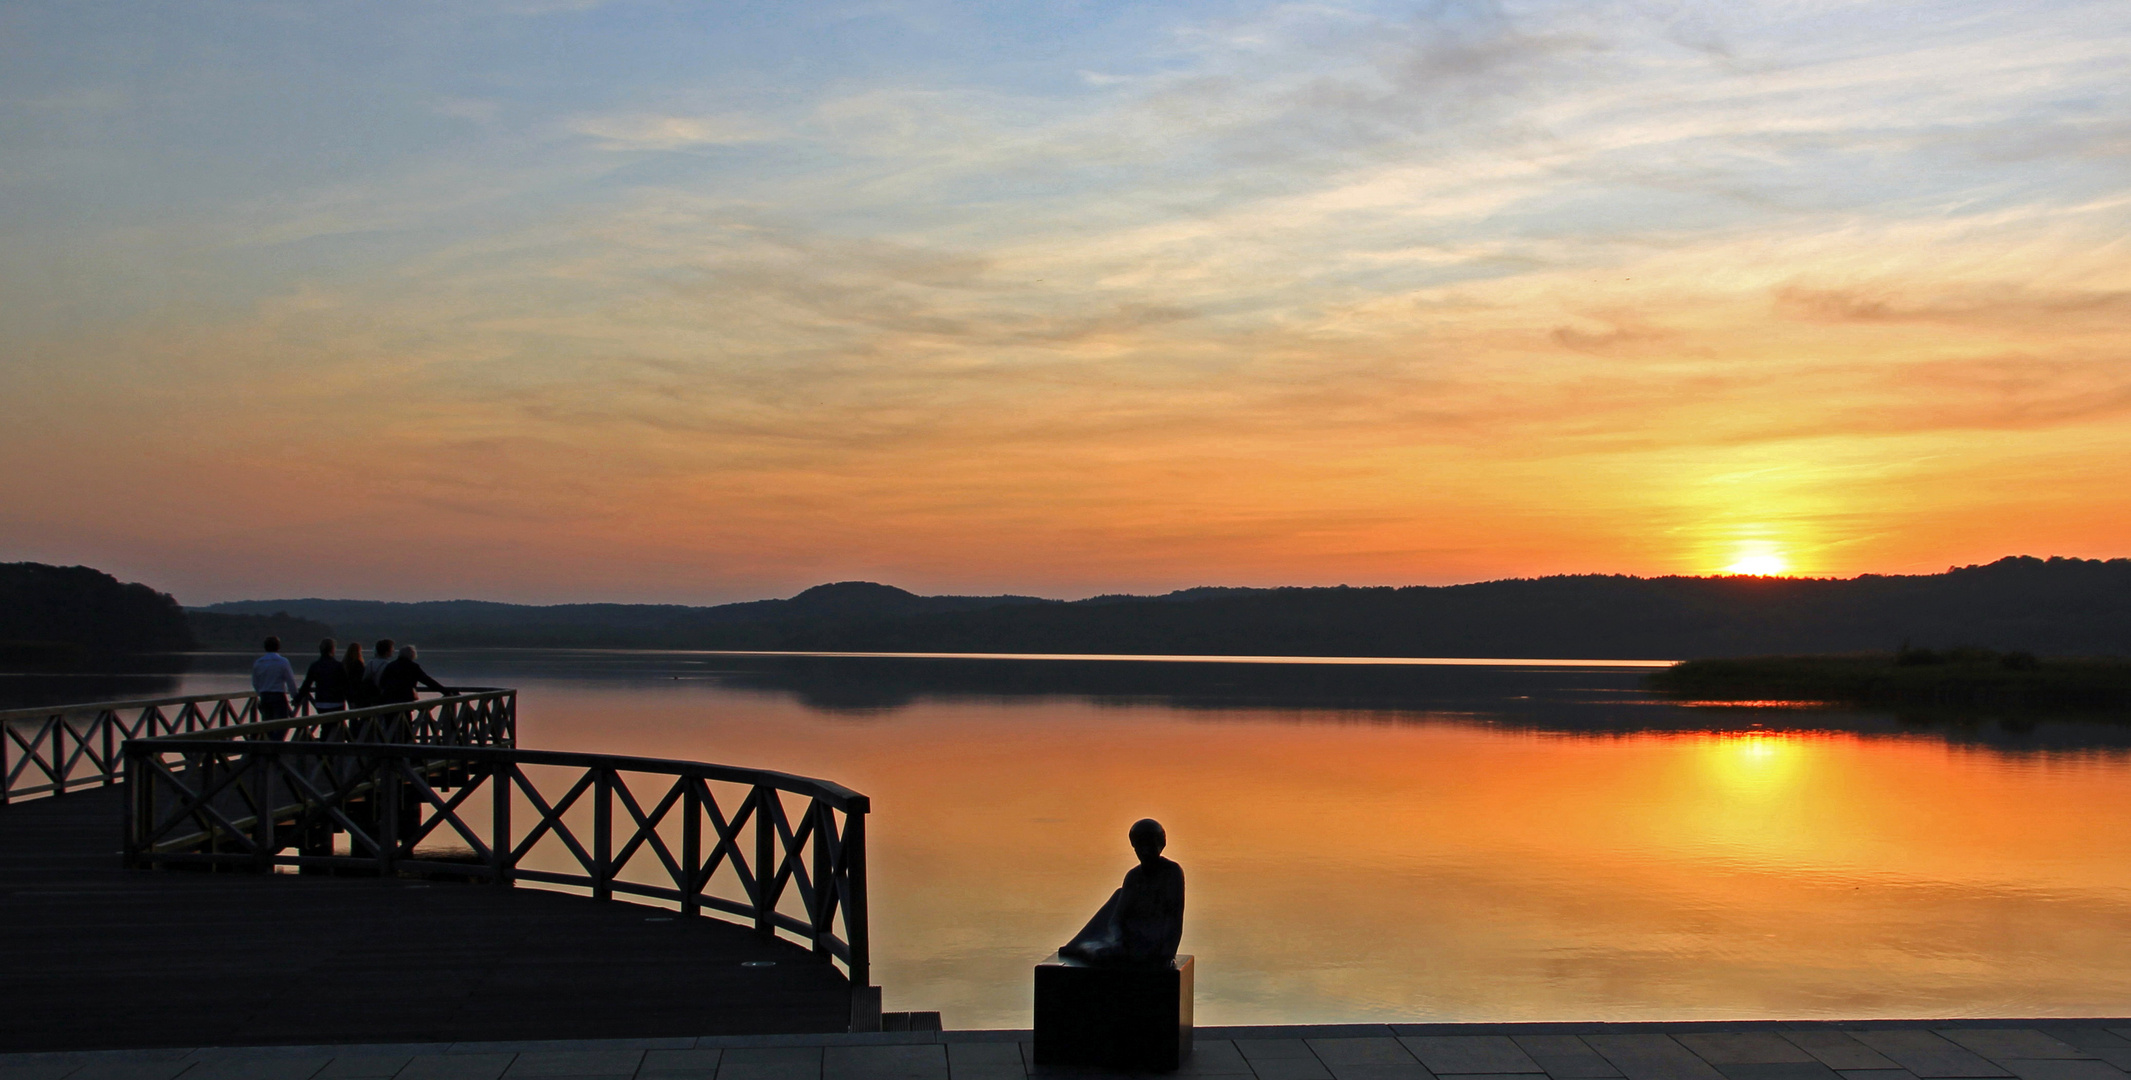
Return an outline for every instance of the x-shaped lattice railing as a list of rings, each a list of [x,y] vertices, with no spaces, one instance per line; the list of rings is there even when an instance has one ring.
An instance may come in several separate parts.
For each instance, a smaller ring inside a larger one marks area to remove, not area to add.
[[[865,797],[827,781],[707,763],[492,747],[334,740],[286,741],[210,739],[197,735],[132,740],[122,746],[130,797],[125,858],[137,867],[201,863],[247,867],[452,877],[503,884],[529,882],[583,889],[599,900],[624,895],[675,905],[686,916],[715,912],[751,922],[760,933],[789,933],[845,965],[855,987],[869,986],[864,847]],[[448,717],[403,729],[440,736],[453,729]],[[804,802],[796,816],[787,807],[788,796]],[[332,840],[345,834],[345,852]]]
[[[121,746],[127,739],[178,736],[213,738],[276,738],[312,741],[351,741],[472,745],[512,745],[515,741],[515,690],[484,688],[419,702],[313,715],[308,701],[296,702],[297,717],[279,721],[259,721],[256,694],[206,695],[61,706],[0,712],[0,802],[117,783],[122,770]]]

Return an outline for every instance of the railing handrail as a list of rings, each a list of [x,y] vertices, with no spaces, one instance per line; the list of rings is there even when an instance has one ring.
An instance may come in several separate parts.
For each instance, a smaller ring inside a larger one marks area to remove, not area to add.
[[[70,717],[133,709],[257,698],[256,692],[246,690],[230,692],[115,701],[80,703],[16,709],[0,711],[0,724],[19,720],[42,720],[54,717]]]
[[[240,749],[245,753],[300,756],[359,756],[396,753],[439,761],[479,761],[603,769],[685,777],[766,787],[821,800],[840,811],[863,814],[871,812],[869,797],[829,780],[778,771],[687,760],[526,748],[388,743],[245,742]],[[127,740],[128,753],[199,753],[203,741],[233,741],[200,737],[267,727],[261,724],[192,734]],[[327,713],[327,718],[348,715]],[[395,709],[380,707],[387,714]]]
[[[295,715],[282,720],[258,721],[259,694],[251,691],[56,705],[0,712],[0,804],[33,797],[63,795],[72,790],[117,784],[122,766],[121,744],[133,738],[175,738],[202,741],[282,737],[293,728],[331,728],[345,737],[351,722],[372,721],[373,730],[364,734],[373,741],[396,737],[389,722],[399,717],[420,715],[422,725],[440,726],[440,739],[455,742],[462,733],[490,743],[515,743],[515,689],[468,687],[468,692],[361,710],[314,713],[307,695],[291,703]],[[428,732],[404,733],[417,739]]]
[[[226,692],[139,699],[79,703],[0,710],[0,724],[21,720],[43,720],[55,717],[71,717],[134,709],[213,702],[255,699],[260,695],[247,689]],[[498,692],[508,688],[463,686],[453,688],[455,696]],[[441,699],[428,697],[423,704]],[[345,710],[345,712],[360,712],[364,710]],[[308,698],[297,704],[307,704]]]
[[[464,704],[516,694],[515,688],[455,687],[449,695],[354,709],[309,713],[277,720],[261,721],[156,737],[166,739],[218,741],[329,723],[335,723],[377,716],[387,716],[428,709],[443,705]]]

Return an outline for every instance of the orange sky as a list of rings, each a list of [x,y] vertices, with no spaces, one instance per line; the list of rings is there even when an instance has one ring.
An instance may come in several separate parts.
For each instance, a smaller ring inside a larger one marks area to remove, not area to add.
[[[291,596],[720,602],[862,577],[923,591],[1079,594],[1211,584],[1435,583],[1560,572],[1713,573],[1759,555],[1800,573],[1928,572],[2008,554],[2120,556],[2131,517],[2131,189],[2122,69],[2131,15],[2111,4],[1737,6],[1666,13],[1602,5],[1180,6],[1161,14],[1095,5],[1060,23],[1038,9],[877,11],[799,4],[775,21],[622,4],[499,4],[348,26],[325,12],[264,21],[240,8],[121,22],[30,4],[0,75],[0,223],[0,558],[91,564],[203,601]]]

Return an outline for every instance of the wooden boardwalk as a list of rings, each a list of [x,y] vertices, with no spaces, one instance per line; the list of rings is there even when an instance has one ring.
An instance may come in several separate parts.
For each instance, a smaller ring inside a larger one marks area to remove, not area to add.
[[[1179,1079],[1228,1080],[2131,1080],[2131,1020],[2004,1020],[1579,1024],[1389,1024],[1205,1029]],[[1125,1074],[1031,1065],[1027,1031],[947,1031],[771,1037],[236,1048],[0,1056],[0,1075],[13,1080],[1123,1080]]]
[[[668,911],[525,888],[358,878],[123,870],[120,865],[122,791],[111,787],[0,807],[0,1051],[302,1043],[309,1044],[681,1036],[844,1031],[852,994],[843,973],[806,950],[718,919],[672,919]]]

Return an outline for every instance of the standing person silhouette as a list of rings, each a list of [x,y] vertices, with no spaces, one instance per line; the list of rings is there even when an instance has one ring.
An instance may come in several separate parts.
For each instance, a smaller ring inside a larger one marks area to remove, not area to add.
[[[299,701],[305,694],[311,695],[313,711],[321,713],[344,710],[347,702],[347,670],[342,661],[334,655],[336,642],[330,638],[325,638],[319,644],[320,657],[311,664],[297,693]]]
[[[374,685],[364,681],[366,666],[361,644],[351,641],[342,660],[346,682],[347,703],[350,708],[361,708],[377,704]]]
[[[375,649],[365,666],[361,681],[365,684],[366,695],[369,704],[375,705],[383,702],[379,685],[379,677],[382,671],[394,658],[394,640],[389,638],[382,638],[375,643]]]
[[[397,657],[380,671],[378,681],[381,704],[411,703],[417,700],[417,687],[426,688],[442,694],[450,694],[451,690],[430,676],[416,661],[416,648],[411,645],[400,646]]]
[[[263,654],[254,660],[251,677],[253,690],[258,696],[259,720],[278,720],[292,717],[291,695],[297,692],[298,686],[292,665],[279,651],[281,643],[277,636],[267,636],[263,642]]]

